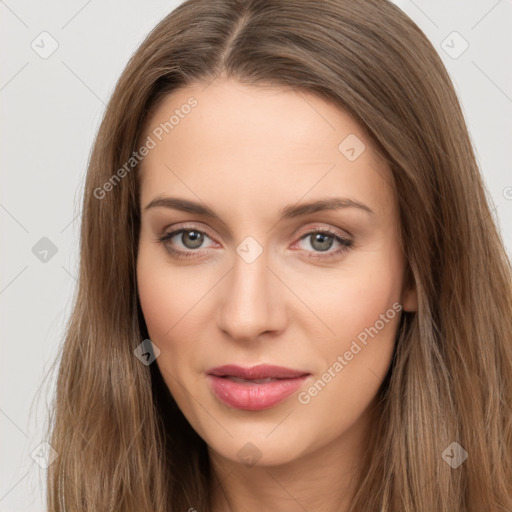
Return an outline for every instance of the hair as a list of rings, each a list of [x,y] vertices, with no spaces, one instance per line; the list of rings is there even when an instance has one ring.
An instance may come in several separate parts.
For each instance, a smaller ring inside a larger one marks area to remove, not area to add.
[[[418,307],[415,313],[402,312],[390,369],[378,393],[378,410],[364,462],[350,506],[350,512],[472,512],[512,510],[512,269],[495,221],[455,90],[441,59],[424,33],[397,7],[386,0],[186,0],[159,22],[131,57],[112,94],[90,155],[83,199],[78,286],[66,328],[47,438],[59,455],[47,473],[47,503],[50,511],[158,511],[209,510],[214,482],[206,445],[181,413],[155,364],[145,366],[134,355],[135,348],[148,336],[137,293],[136,268],[140,222],[138,165],[119,180],[102,200],[95,194],[132,157],[148,117],[166,95],[185,85],[210,82],[221,76],[252,86],[277,87],[312,93],[355,118],[390,169],[399,209],[400,237],[406,261],[406,281],[417,288]],[[457,469],[444,462],[443,451],[457,441],[469,455]]]

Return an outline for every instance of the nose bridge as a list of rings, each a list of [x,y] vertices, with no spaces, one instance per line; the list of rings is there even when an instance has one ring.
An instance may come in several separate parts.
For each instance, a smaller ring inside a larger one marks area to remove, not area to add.
[[[279,312],[281,308],[279,304],[279,291],[276,287],[275,278],[267,266],[269,262],[268,254],[258,243],[259,249],[252,240],[248,240],[241,243],[237,248],[237,253],[234,258],[233,267],[226,280],[225,296],[221,302],[219,321],[219,327],[230,334],[233,338],[246,339],[254,339],[262,332],[275,330],[280,328],[278,317],[282,318]]]

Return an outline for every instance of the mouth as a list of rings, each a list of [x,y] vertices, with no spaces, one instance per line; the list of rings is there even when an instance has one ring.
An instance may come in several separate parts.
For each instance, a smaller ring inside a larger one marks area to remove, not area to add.
[[[241,367],[236,365],[226,365],[211,369],[207,373],[210,386],[216,398],[224,404],[236,409],[251,411],[256,411],[270,408],[282,402],[301,387],[307,378],[311,375],[309,372],[271,365],[259,365],[248,368]]]
[[[220,376],[220,378],[224,378],[230,380],[234,382],[247,383],[260,384],[279,380],[283,380],[285,379],[275,378],[255,379],[246,379],[233,376]]]
[[[243,367],[236,365],[226,365],[210,369],[207,373],[214,376],[221,377],[244,379],[244,380],[251,381],[269,379],[290,379],[310,374],[307,371],[297,370],[279,366],[263,364],[260,364],[252,367]]]

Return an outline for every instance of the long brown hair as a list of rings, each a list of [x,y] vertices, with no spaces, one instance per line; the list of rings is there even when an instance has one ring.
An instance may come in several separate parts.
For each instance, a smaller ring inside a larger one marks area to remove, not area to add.
[[[145,119],[165,95],[188,83],[209,83],[221,74],[246,84],[290,87],[318,95],[354,116],[389,165],[400,210],[400,232],[410,281],[415,284],[418,296],[418,312],[403,314],[391,367],[379,393],[379,412],[350,512],[474,512],[512,510],[512,272],[490,208],[457,96],[441,60],[424,33],[397,7],[385,0],[186,0],[159,23],[132,56],[111,97],[90,158],[83,200],[78,288],[59,363],[55,400],[48,428],[48,441],[60,456],[48,469],[48,508],[52,512],[113,510],[139,512],[209,510],[212,481],[205,442],[191,428],[172,398],[155,364],[145,366],[134,355],[134,350],[148,335],[137,297],[136,264],[140,223],[138,166],[125,167],[138,146]],[[454,449],[467,451],[468,458],[456,468],[448,463]]]

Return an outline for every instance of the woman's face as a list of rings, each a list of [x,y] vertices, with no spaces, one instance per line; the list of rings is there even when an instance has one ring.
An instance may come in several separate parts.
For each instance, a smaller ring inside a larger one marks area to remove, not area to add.
[[[388,168],[375,154],[359,125],[341,110],[311,94],[249,86],[219,78],[210,85],[198,84],[179,90],[165,98],[151,118],[141,139],[148,149],[141,168],[141,225],[137,272],[140,301],[151,340],[161,350],[156,362],[166,383],[187,419],[217,457],[245,464],[275,465],[289,462],[319,450],[328,450],[336,445],[346,455],[359,448],[377,392],[389,368],[401,309],[415,309],[414,291],[403,291],[404,260],[398,241],[399,221]],[[276,365],[283,369],[261,368],[248,371],[257,365]]]

